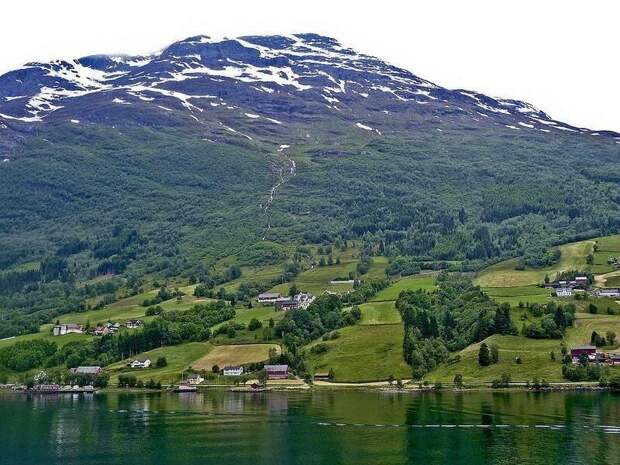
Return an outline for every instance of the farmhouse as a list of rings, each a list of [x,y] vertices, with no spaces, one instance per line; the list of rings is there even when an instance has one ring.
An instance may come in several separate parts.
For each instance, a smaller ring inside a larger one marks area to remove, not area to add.
[[[150,359],[137,359],[133,361],[130,363],[131,368],[138,368],[142,369],[147,368],[151,366],[151,362]]]
[[[577,276],[574,281],[575,281],[576,286],[577,286],[583,289],[587,289],[589,284],[588,278],[584,276]]]
[[[99,366],[78,366],[80,367],[73,368],[71,369],[71,373],[76,374],[93,375],[97,375],[101,373],[103,369]]]
[[[242,366],[226,366],[223,368],[223,372],[224,376],[239,376],[243,374],[244,370]]]
[[[266,372],[268,380],[285,379],[289,378],[288,377],[288,365],[265,365],[264,368]]]
[[[68,334],[72,333],[76,333],[80,334],[83,333],[83,327],[78,324],[60,324],[54,326],[53,331],[53,336],[59,336]]]
[[[307,293],[301,293],[289,298],[280,298],[276,299],[275,303],[276,309],[285,311],[287,310],[306,309],[315,299],[314,295]]]
[[[203,382],[204,378],[199,374],[197,373],[193,373],[195,374],[190,374],[187,378],[187,384],[192,385],[197,385]]]
[[[125,324],[125,326],[129,329],[135,329],[139,328],[143,324],[141,320],[135,319],[131,320],[128,320]]]
[[[113,332],[111,329],[106,326],[98,326],[93,330],[93,334],[96,336],[102,336],[110,334],[114,333]]]
[[[573,289],[568,287],[560,287],[562,288],[557,288],[555,292],[557,297],[568,297],[572,296],[573,293]]]
[[[258,295],[258,299],[257,299],[259,303],[270,304],[276,304],[274,303],[278,300],[277,299],[281,298],[281,294],[277,293],[262,293]]]
[[[595,361],[597,354],[597,347],[590,345],[583,346],[578,346],[571,349],[571,357],[573,363],[579,363],[579,359],[583,354],[587,355],[589,361]]]

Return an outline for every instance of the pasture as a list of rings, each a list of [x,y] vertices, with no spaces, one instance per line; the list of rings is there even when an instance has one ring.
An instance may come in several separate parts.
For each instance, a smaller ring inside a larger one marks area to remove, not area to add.
[[[410,378],[412,369],[404,362],[402,355],[403,327],[400,323],[390,325],[359,325],[342,328],[338,339],[325,342],[318,340],[306,346],[308,365],[313,372],[326,372],[333,368],[335,375],[335,381],[344,382],[360,382],[385,380],[392,376],[396,378]],[[309,349],[319,343],[328,345],[328,351],[320,354],[313,354]]]
[[[221,368],[228,365],[242,365],[257,362],[262,362],[268,360],[270,349],[275,349],[278,354],[281,350],[278,344],[246,344],[244,345],[223,345],[214,347],[208,354],[192,363],[192,368],[198,370],[206,370],[210,371],[215,364]]]
[[[395,301],[386,301],[384,302],[372,302],[359,305],[359,307],[362,313],[362,318],[359,324],[364,325],[397,324],[401,322],[401,318],[399,313],[395,307]]]
[[[567,244],[560,246],[561,256],[559,262],[551,266],[536,269],[528,268],[521,270],[516,269],[519,259],[512,259],[500,262],[487,268],[480,273],[474,281],[474,283],[484,288],[519,287],[534,285],[541,283],[547,274],[553,280],[555,273],[575,269],[585,269],[587,266],[587,256],[593,251],[594,241],[591,240]]]
[[[407,290],[416,290],[421,289],[426,291],[430,291],[436,289],[435,280],[435,274],[420,274],[422,275],[417,275],[405,277],[393,283],[389,286],[370,299],[371,302],[390,301],[395,301],[401,292]]]
[[[173,384],[181,380],[182,372],[189,368],[194,362],[202,358],[209,353],[213,349],[213,345],[207,342],[192,342],[171,346],[166,346],[151,350],[110,365],[106,369],[111,375],[110,384],[114,385],[118,383],[118,374],[129,374],[134,375],[140,380],[146,381],[150,379],[161,382],[163,384]],[[132,369],[127,366],[130,362],[137,358],[149,358],[153,364],[152,367],[144,369]],[[160,368],[153,367],[159,357],[165,357],[167,361],[167,366]]]

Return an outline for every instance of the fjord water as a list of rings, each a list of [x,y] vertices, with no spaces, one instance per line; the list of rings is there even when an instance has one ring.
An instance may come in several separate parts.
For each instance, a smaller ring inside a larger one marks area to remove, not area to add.
[[[529,393],[483,392],[459,394],[450,392],[422,394],[343,391],[275,392],[250,394],[215,391],[189,394],[104,393],[93,395],[28,396],[8,393],[0,394],[0,464],[34,464],[96,465],[110,464],[139,465],[246,464],[340,464],[363,465],[420,464],[579,464],[620,465],[620,395],[608,393]]]

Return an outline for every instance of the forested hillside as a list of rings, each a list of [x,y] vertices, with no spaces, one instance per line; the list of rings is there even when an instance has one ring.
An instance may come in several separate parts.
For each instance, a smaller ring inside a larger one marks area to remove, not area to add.
[[[219,42],[203,37],[186,39],[149,58],[90,57],[64,62],[34,63],[0,77],[0,286],[1,336],[33,331],[59,314],[82,310],[166,282],[224,282],[229,265],[275,265],[283,267],[284,281],[305,265],[302,246],[360,240],[363,256],[382,255],[389,257],[388,273],[408,275],[428,267],[470,271],[506,257],[522,257],[522,266],[542,266],[558,259],[548,252],[552,245],[619,231],[620,135],[566,126],[526,103],[445,89],[377,59],[340,47],[335,40],[309,34],[292,37],[253,37]]]

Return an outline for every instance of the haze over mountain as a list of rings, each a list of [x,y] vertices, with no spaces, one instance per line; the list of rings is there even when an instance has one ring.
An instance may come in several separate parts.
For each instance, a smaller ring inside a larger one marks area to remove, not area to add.
[[[257,36],[218,41],[202,36],[188,38],[150,56],[92,56],[48,63],[33,63],[0,77],[0,269],[13,270],[51,256],[67,260],[73,283],[105,274],[129,277],[155,273],[165,277],[199,275],[227,256],[242,264],[283,262],[292,255],[295,246],[304,243],[332,243],[338,239],[363,239],[365,254],[378,253],[415,262],[451,261],[468,270],[501,258],[523,255],[532,263],[542,263],[551,244],[619,231],[620,134],[574,127],[556,120],[529,103],[492,97],[465,90],[448,90],[376,58],[341,47],[336,40],[308,33],[291,36]],[[0,300],[1,307],[37,312],[58,307],[60,298],[47,299],[58,290],[42,286],[30,298]]]

